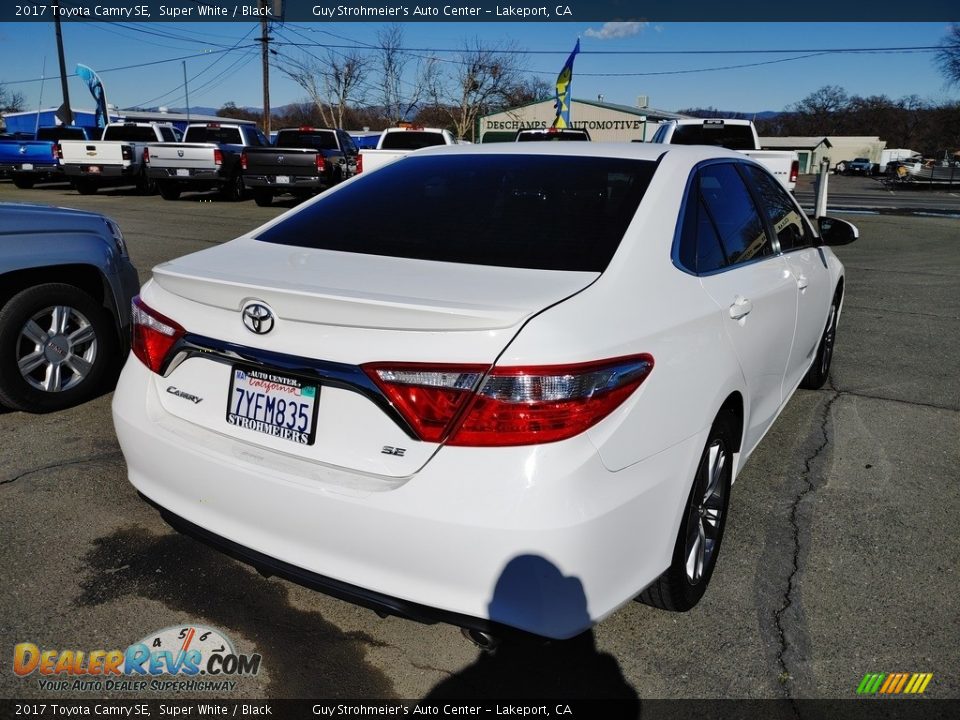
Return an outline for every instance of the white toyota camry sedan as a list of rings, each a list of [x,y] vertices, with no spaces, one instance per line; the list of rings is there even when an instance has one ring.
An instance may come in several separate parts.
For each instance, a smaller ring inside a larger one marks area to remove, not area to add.
[[[844,292],[843,267],[828,247],[853,241],[857,230],[847,222],[823,218],[816,229],[776,179],[743,155],[715,148],[640,144],[546,143],[457,146],[424,150],[342,184],[236,240],[159,265],[133,305],[133,347],[113,401],[114,420],[133,486],[173,524],[261,567],[386,614],[453,623],[485,634],[517,629],[553,638],[573,637],[633,598],[667,609],[686,611],[699,601],[717,564],[733,480],[797,387],[817,388],[826,381]]]

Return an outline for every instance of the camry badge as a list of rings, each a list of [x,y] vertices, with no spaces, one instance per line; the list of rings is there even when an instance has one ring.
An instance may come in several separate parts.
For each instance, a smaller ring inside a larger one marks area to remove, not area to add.
[[[242,314],[242,319],[245,326],[251,331],[257,334],[264,334],[268,333],[273,329],[274,323],[274,317],[272,311],[264,305],[259,303],[252,303],[243,308]]]

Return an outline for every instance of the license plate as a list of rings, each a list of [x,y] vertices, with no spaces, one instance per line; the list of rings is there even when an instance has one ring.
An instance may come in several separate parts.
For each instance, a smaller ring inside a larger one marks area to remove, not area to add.
[[[315,438],[315,428],[320,388],[316,385],[304,382],[296,378],[270,371],[243,366],[233,366],[226,412],[226,420],[228,424],[305,445],[313,445]]]
[[[23,163],[21,166],[21,170],[27,171],[32,170],[34,169],[34,165],[30,163]]]
[[[94,166],[88,166],[87,168],[87,172],[93,174],[98,174],[102,171],[101,170],[100,166]]]
[[[190,170],[188,169],[178,168],[180,169],[176,169],[176,175],[179,176],[189,176],[190,174]]]
[[[290,176],[282,176],[278,175],[277,177],[276,175],[276,183],[279,184],[289,184],[290,182]]]

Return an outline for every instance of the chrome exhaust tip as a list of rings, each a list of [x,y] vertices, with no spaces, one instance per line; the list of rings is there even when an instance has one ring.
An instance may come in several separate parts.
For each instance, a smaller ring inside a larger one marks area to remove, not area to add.
[[[465,638],[482,651],[487,652],[492,652],[500,645],[501,639],[487,632],[468,628],[461,628],[461,632]]]

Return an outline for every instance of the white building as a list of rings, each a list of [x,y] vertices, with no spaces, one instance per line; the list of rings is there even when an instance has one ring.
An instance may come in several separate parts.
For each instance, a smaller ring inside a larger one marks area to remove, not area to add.
[[[573,99],[571,103],[570,122],[571,127],[587,129],[594,141],[618,141],[625,142],[646,140],[652,137],[660,120],[688,117],[680,114],[648,107],[636,107],[577,99]],[[551,126],[556,116],[554,100],[548,99],[509,109],[479,118],[477,138],[484,142],[484,134],[489,133],[485,141],[510,141],[517,130],[528,128],[543,128]]]

